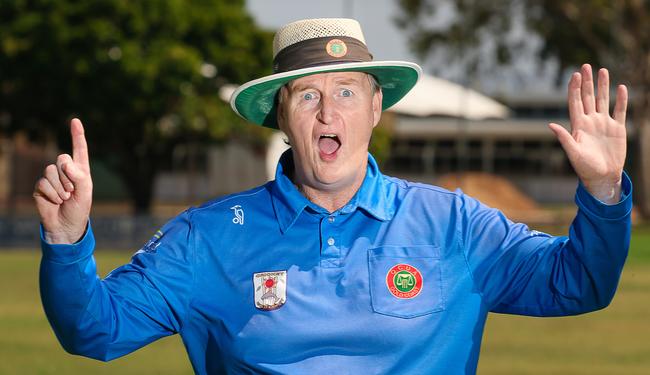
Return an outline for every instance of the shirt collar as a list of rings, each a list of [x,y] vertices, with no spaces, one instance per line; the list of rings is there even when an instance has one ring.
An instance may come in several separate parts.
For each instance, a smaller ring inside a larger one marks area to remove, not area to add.
[[[307,208],[316,213],[327,214],[327,210],[313,203],[300,193],[288,176],[293,173],[294,164],[292,152],[291,148],[283,153],[277,167],[275,179],[271,186],[271,192],[273,207],[282,232],[286,232],[295,222],[300,214]],[[374,158],[368,153],[368,166],[362,185],[350,201],[336,212],[344,214],[351,213],[359,207],[378,220],[383,221],[390,220],[394,214],[394,207],[389,204],[388,190],[383,177]]]

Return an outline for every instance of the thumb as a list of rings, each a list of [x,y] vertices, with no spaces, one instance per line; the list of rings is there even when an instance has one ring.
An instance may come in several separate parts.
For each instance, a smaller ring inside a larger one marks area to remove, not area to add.
[[[558,124],[554,123],[549,123],[549,127],[553,132],[563,148],[567,154],[572,155],[576,154],[578,151],[578,147],[577,143],[571,134],[562,126]]]

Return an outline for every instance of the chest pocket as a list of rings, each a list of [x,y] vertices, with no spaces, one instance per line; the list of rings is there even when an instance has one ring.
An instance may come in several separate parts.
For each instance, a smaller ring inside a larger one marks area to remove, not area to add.
[[[431,245],[422,245],[418,246],[388,246],[368,249],[368,262],[370,282],[370,289],[372,308],[374,312],[386,315],[403,318],[412,318],[444,310],[442,275],[439,247]]]

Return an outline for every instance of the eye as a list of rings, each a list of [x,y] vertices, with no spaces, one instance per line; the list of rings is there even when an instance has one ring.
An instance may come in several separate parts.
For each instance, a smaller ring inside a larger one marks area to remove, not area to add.
[[[344,97],[350,97],[354,94],[353,93],[351,90],[347,89],[342,89],[340,94]]]
[[[309,101],[315,99],[316,96],[312,93],[308,93],[310,92],[303,94],[303,100]]]

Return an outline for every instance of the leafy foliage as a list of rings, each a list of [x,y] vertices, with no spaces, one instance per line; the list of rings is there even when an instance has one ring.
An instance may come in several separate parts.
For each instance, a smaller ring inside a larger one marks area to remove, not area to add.
[[[630,77],[629,68],[643,60],[640,55],[646,55],[650,49],[650,30],[647,26],[650,15],[650,2],[634,0],[618,0],[614,1],[588,0],[577,2],[570,2],[559,0],[499,0],[487,2],[478,0],[398,0],[401,12],[395,22],[410,35],[411,47],[422,57],[445,54],[447,59],[466,64],[465,71],[471,71],[481,64],[509,64],[515,62],[519,51],[533,36],[541,36],[541,45],[538,51],[541,58],[557,58],[560,72],[587,62],[597,65],[606,66],[615,73]]]
[[[85,124],[91,156],[101,159],[121,176],[130,192],[137,209],[146,212],[150,203],[153,178],[175,145],[181,142],[223,141],[234,136],[257,142],[267,134],[257,127],[247,126],[218,97],[218,87],[229,82],[239,83],[270,72],[272,34],[257,28],[245,10],[243,0],[179,0],[157,1],[100,0],[94,1],[12,0],[0,2],[0,123],[3,132],[27,131],[33,139],[56,138],[63,149],[69,148],[68,120],[73,116],[79,116]]]

